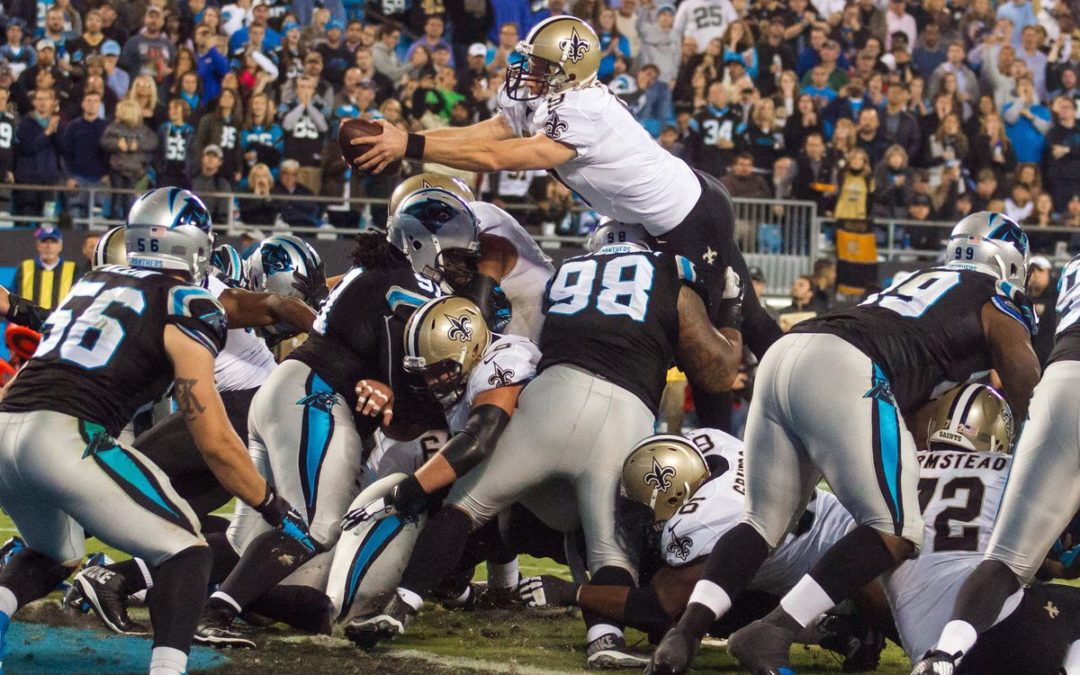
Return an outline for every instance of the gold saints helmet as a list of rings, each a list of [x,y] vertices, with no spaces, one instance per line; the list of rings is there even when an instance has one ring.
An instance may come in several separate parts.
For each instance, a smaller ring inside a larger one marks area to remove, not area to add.
[[[102,235],[97,244],[94,251],[92,269],[96,269],[104,265],[127,265],[127,254],[125,246],[125,229],[122,225],[109,230]]]
[[[506,90],[511,99],[525,101],[560,93],[567,90],[587,86],[595,82],[601,58],[600,40],[593,28],[583,20],[572,16],[564,15],[547,18],[532,28],[524,40],[518,43],[515,51],[523,57],[507,67]]]
[[[624,497],[649,507],[654,515],[654,522],[659,523],[670,519],[692,496],[696,490],[710,477],[710,470],[701,452],[688,439],[677,435],[661,434],[648,437],[637,444],[626,459],[622,468],[621,490]]]
[[[416,310],[406,323],[404,339],[404,368],[414,389],[430,394],[446,408],[457,402],[463,394],[469,373],[481,360],[491,340],[491,334],[478,307],[472,301],[456,296],[448,296],[429,301]]]
[[[989,386],[981,384],[969,384],[953,388],[931,403],[933,410],[928,424],[927,441],[930,450],[941,449],[1011,453],[1014,433],[1014,420],[1008,404],[999,393]]]
[[[444,189],[458,197],[467,204],[476,200],[473,190],[460,178],[434,172],[425,172],[410,177],[406,179],[396,187],[389,201],[389,214],[393,215],[403,200],[413,193],[423,189],[435,187]]]

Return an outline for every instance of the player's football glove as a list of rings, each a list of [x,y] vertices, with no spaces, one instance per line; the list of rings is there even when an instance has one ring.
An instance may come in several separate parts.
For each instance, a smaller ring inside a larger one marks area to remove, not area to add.
[[[308,529],[308,524],[298,510],[291,506],[287,500],[279,496],[273,488],[268,483],[266,494],[262,502],[255,508],[262,516],[266,522],[286,535],[294,539],[310,552],[317,552],[322,548],[320,544],[312,538]]]
[[[526,607],[534,609],[575,606],[577,602],[577,597],[580,586],[572,582],[550,575],[544,575],[523,578],[518,584],[517,589],[518,596]]]
[[[396,514],[410,520],[415,519],[426,510],[428,506],[426,494],[415,477],[410,475],[400,483],[392,487],[384,497],[375,500],[360,508],[352,510],[346,513],[342,520],[342,529],[347,531],[369,521],[376,521]]]
[[[343,517],[341,525],[343,530],[348,531],[370,521],[377,521],[397,513],[396,509],[392,503],[388,503],[389,495],[385,497],[377,499],[359,508],[348,511]]]
[[[9,294],[9,308],[6,314],[7,320],[14,324],[23,326],[40,333],[44,323],[51,312],[15,294]]]
[[[742,307],[745,291],[741,278],[730,265],[724,272],[724,289],[718,301],[716,310],[717,320],[717,325],[722,328],[731,328],[740,329],[742,322]]]
[[[319,266],[310,278],[298,271],[294,273],[293,288],[300,292],[306,304],[318,311],[329,294],[329,289],[326,284],[324,264],[320,262]]]

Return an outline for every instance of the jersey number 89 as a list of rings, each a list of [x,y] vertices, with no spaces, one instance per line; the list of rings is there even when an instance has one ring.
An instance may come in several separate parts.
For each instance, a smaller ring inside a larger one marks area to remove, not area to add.
[[[627,255],[607,260],[602,266],[598,260],[586,258],[567,262],[559,270],[548,291],[548,314],[575,315],[593,304],[601,314],[613,316],[627,316],[638,323],[644,321],[648,308],[649,293],[652,289],[655,267],[644,255]],[[594,288],[598,274],[600,278],[599,290]]]

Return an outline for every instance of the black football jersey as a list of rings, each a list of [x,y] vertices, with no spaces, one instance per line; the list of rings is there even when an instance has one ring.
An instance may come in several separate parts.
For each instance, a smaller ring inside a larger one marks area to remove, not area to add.
[[[307,341],[287,357],[303,362],[320,376],[354,408],[357,401],[355,386],[360,379],[372,379],[386,384],[394,390],[395,422],[404,422],[414,415],[429,420],[434,400],[422,399],[407,386],[403,365],[404,327],[408,318],[416,308],[440,293],[429,280],[417,276],[410,267],[365,271],[358,267],[352,269],[334,288],[319,314]],[[356,417],[360,434],[374,430],[375,418]]]
[[[991,353],[982,328],[981,311],[988,301],[1030,329],[1024,313],[1010,298],[1012,286],[985,273],[948,267],[937,267],[919,271],[903,281],[871,296],[860,305],[801,322],[792,329],[792,333],[823,333],[834,334],[857,347],[884,371],[902,413],[912,412],[947,389],[985,374],[991,369]]]
[[[160,273],[117,266],[105,266],[86,275],[76,284],[46,322],[39,348],[17,377],[0,407],[4,412],[55,411],[104,426],[115,437],[129,423],[139,408],[163,397],[174,378],[172,365],[165,351],[163,336],[166,325],[174,325],[189,337],[207,348],[215,358],[225,344],[227,330],[224,310],[211,292]]]
[[[572,364],[610,381],[638,396],[655,413],[658,409],[668,370],[675,358],[678,336],[678,295],[683,283],[697,284],[697,275],[692,263],[679,255],[630,249],[623,252],[595,254],[566,259],[559,267],[546,288],[544,302],[545,321],[540,340],[542,356],[538,372],[557,364]]]

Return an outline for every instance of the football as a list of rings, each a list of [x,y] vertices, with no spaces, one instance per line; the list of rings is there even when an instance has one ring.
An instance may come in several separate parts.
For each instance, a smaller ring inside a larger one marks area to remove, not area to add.
[[[355,167],[354,161],[365,153],[371,147],[367,144],[351,144],[352,140],[359,137],[379,136],[382,132],[382,127],[377,123],[358,118],[351,118],[341,121],[338,135],[340,150],[345,161],[357,171],[368,173]],[[402,161],[398,160],[391,163],[383,170],[382,174],[397,175],[402,167]]]

